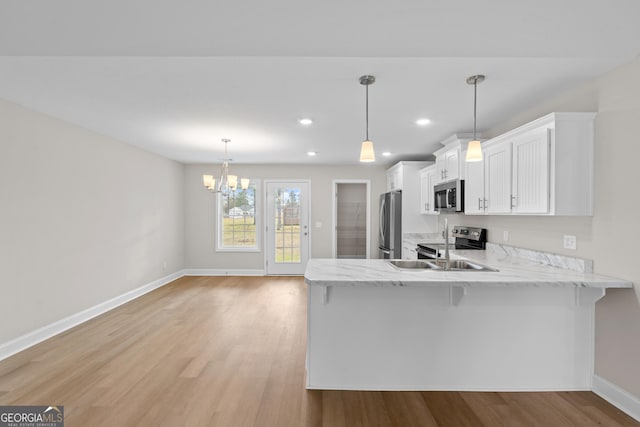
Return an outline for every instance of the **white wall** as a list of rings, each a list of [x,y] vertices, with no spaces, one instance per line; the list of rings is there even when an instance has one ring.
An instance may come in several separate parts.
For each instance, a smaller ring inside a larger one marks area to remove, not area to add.
[[[610,290],[596,306],[596,374],[640,398],[640,263],[637,244],[640,233],[637,228],[640,209],[640,193],[637,187],[640,182],[640,59],[617,69],[588,84],[566,93],[506,122],[489,133],[493,136],[554,111],[596,111],[595,184],[594,217],[551,217],[477,216],[455,217],[455,221],[488,228],[488,241],[503,243],[503,230],[509,230],[510,239],[506,244],[593,259],[596,272],[629,280],[635,283],[635,290]],[[563,249],[563,234],[577,235],[577,251]]]
[[[385,191],[386,183],[385,167],[375,165],[341,166],[289,165],[249,165],[231,164],[231,170],[235,174],[252,178],[265,179],[309,179],[311,184],[311,257],[332,257],[332,234],[331,230],[333,214],[333,179],[371,179],[371,207],[373,214],[371,220],[371,255],[377,254],[378,200],[379,194]],[[260,270],[264,268],[264,253],[232,253],[215,251],[215,196],[203,188],[201,175],[205,173],[218,173],[219,165],[187,165],[184,184],[186,237],[185,263],[187,268],[204,269],[243,269]],[[321,228],[314,228],[317,222],[323,223]],[[262,182],[260,194],[264,191],[264,182]],[[258,206],[258,210],[263,213],[263,206]]]
[[[0,344],[115,297],[183,268],[184,229],[183,210],[183,165],[8,102],[0,101]]]

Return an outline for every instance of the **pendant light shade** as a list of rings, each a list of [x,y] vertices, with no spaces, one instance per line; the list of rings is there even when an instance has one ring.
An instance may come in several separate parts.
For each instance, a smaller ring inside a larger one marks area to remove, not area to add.
[[[367,140],[363,142],[362,143],[360,155],[360,162],[374,162],[375,160],[375,154],[373,145],[372,141]]]
[[[366,137],[364,142],[362,142],[360,156],[360,162],[375,162],[375,154],[374,150],[373,143],[369,138],[368,132],[369,128],[368,105],[368,86],[375,82],[375,76],[369,75],[364,75],[359,78],[360,84],[365,85],[366,91]]]
[[[480,141],[474,139],[468,143],[467,151],[466,156],[466,162],[482,161],[483,159],[482,149]]]
[[[483,157],[481,145],[480,141],[476,137],[476,127],[477,105],[477,84],[485,80],[485,75],[474,75],[467,78],[466,83],[474,86],[474,110],[473,115],[474,119],[473,128],[473,140],[468,143],[466,158],[466,162],[473,162],[482,161]]]

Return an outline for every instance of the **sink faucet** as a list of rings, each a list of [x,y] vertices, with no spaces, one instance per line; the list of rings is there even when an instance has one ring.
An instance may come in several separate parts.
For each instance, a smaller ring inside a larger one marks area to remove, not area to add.
[[[445,241],[445,259],[444,270],[449,270],[450,268],[450,264],[449,243],[449,237],[448,218],[444,218],[444,228],[443,232]]]

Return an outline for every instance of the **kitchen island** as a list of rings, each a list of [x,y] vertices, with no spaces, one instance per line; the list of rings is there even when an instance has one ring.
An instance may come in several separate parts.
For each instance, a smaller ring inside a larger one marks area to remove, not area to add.
[[[500,271],[463,271],[399,270],[386,260],[311,259],[305,273],[308,293],[307,389],[389,390],[537,390],[590,390],[593,374],[594,304],[610,288],[632,288],[631,282],[603,276],[547,266],[513,257],[492,257],[482,251],[478,254],[456,253],[458,257],[474,256],[476,261]]]

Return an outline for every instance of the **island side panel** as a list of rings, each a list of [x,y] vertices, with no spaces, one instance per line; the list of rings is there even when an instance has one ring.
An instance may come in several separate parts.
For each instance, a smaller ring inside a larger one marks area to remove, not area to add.
[[[363,285],[330,287],[329,300],[323,304],[323,286],[309,285],[308,306],[307,389],[381,390],[472,390],[491,391],[590,390],[593,371],[593,305],[576,305],[575,288],[469,288],[457,306],[450,305],[449,287],[389,286],[369,286]]]

